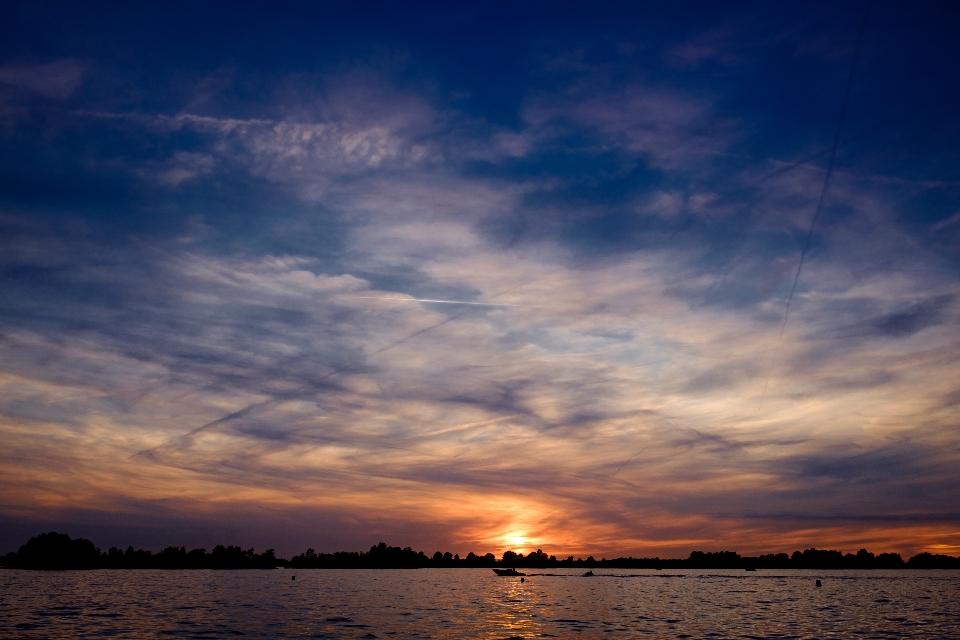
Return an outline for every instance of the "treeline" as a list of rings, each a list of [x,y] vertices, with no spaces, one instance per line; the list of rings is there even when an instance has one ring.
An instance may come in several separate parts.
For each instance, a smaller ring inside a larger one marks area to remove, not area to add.
[[[238,546],[216,546],[210,554],[204,549],[194,549],[188,552],[184,547],[169,547],[155,554],[148,550],[128,548],[124,551],[114,547],[103,553],[90,541],[82,538],[70,539],[69,535],[50,532],[32,538],[16,552],[12,552],[0,558],[0,566],[7,568],[40,569],[45,570],[110,568],[111,569],[272,569],[287,562],[276,557],[273,548],[257,555],[252,548],[245,550]]]
[[[356,552],[316,553],[312,548],[301,554],[293,557],[288,563],[291,568],[418,568],[441,567],[493,567],[502,565],[503,561],[498,562],[492,552],[480,557],[471,552],[463,558],[456,554],[436,552],[431,557],[421,552],[416,552],[409,548],[391,547],[381,542],[366,553]],[[506,552],[505,556],[514,553]]]
[[[862,548],[857,554],[811,548],[801,552],[746,556],[730,551],[710,552],[694,551],[685,559],[637,558],[558,558],[538,550],[527,555],[507,550],[499,560],[491,553],[477,555],[471,552],[462,558],[457,554],[435,552],[431,557],[410,548],[391,547],[382,542],[366,552],[316,553],[312,548],[288,560],[276,557],[273,548],[258,554],[251,548],[218,545],[209,553],[204,549],[187,550],[183,547],[168,547],[159,553],[128,547],[125,551],[114,547],[104,553],[86,538],[72,539],[65,534],[50,532],[32,538],[16,552],[0,557],[0,567],[11,568],[56,570],[67,569],[269,569],[279,567],[301,568],[386,569],[408,569],[438,567],[496,567],[542,569],[563,568],[654,569],[960,569],[960,558],[923,552],[904,561],[897,553],[874,554]]]
[[[904,561],[899,553],[874,554],[862,548],[856,555],[833,550],[808,549],[791,554],[781,553],[750,557],[729,551],[711,552],[693,551],[686,559],[674,559],[621,557],[612,559],[602,558],[598,560],[591,556],[584,559],[571,556],[559,559],[540,550],[526,555],[507,550],[499,561],[491,553],[481,557],[471,553],[462,559],[457,555],[436,553],[429,559],[423,553],[415,554],[411,550],[386,547],[382,542],[379,549],[409,552],[409,566],[430,567],[503,567],[540,569],[561,568],[662,569],[936,569],[960,569],[960,558],[924,552]],[[377,566],[375,552],[379,547],[374,547],[369,554],[312,554],[312,550],[291,560],[291,566],[318,567],[352,567]],[[348,556],[355,559],[353,565],[346,561]]]

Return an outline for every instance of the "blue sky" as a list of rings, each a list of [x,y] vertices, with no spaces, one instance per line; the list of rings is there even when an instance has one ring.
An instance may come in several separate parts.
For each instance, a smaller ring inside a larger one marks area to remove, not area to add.
[[[960,400],[960,134],[955,5],[877,1],[871,3],[738,3],[447,5],[166,3],[161,5],[9,3],[0,24],[0,456],[0,542],[11,549],[44,528],[91,536],[102,546],[239,543],[283,551],[357,549],[379,542],[475,553],[541,547],[554,553],[684,554],[694,548],[765,552],[807,546],[960,553],[957,404]],[[827,190],[823,186],[839,123],[838,143]],[[803,268],[785,315],[804,246]]]

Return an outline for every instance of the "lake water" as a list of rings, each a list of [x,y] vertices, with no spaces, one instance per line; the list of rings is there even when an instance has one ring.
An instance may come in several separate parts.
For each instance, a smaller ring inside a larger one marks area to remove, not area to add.
[[[0,636],[21,638],[152,637],[215,638],[236,637],[397,638],[477,638],[600,637],[689,638],[960,638],[960,572],[932,571],[811,572],[807,571],[650,571],[606,570],[591,578],[581,577],[578,571],[552,571],[553,575],[529,575],[522,584],[517,577],[497,577],[488,569],[425,569],[408,571],[382,570],[165,571],[139,570],[50,572],[0,570]]]

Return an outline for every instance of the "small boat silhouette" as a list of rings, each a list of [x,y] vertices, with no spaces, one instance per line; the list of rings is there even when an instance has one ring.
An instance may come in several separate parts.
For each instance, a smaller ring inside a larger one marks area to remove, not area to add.
[[[526,574],[519,572],[512,568],[510,569],[498,569],[494,568],[493,571],[499,576],[525,576]]]
[[[582,574],[582,577],[593,577],[594,575],[595,574],[591,571],[593,570],[588,570],[586,573]]]

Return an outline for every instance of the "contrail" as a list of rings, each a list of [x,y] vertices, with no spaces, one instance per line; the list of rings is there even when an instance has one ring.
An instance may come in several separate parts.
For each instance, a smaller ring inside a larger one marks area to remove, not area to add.
[[[407,302],[421,302],[447,304],[482,306],[497,307],[522,307],[527,305],[511,304],[503,304],[476,302],[459,301],[451,300],[429,299],[422,299],[399,297],[386,297],[364,296],[357,296],[358,300],[359,299],[389,300]]]
[[[837,151],[840,141],[840,135],[848,104],[858,59],[868,18],[872,5],[872,0],[868,0],[864,12],[859,29],[840,111],[830,152],[828,164],[819,198],[800,257],[794,280],[786,302],[784,318],[779,337],[782,338],[788,321],[790,306],[796,290],[804,261],[811,242],[817,220],[821,212],[828,189]],[[766,380],[758,408],[758,412],[762,409],[769,383],[769,375]],[[881,123],[867,131],[877,128],[886,123]],[[795,163],[791,168],[799,165]]]
[[[521,417],[525,414],[514,414],[497,418],[454,426],[423,434],[419,437],[424,438],[428,438],[453,432],[466,430],[472,428],[491,425],[515,418]]]
[[[234,420],[243,417],[255,409],[270,405],[275,400],[269,400],[261,402],[253,403],[239,410],[204,424],[178,437],[179,440],[185,440],[202,432],[211,428]],[[139,456],[147,456],[155,451],[171,444],[174,440],[172,439],[166,443],[150,448],[141,451],[130,456],[131,459]]]
[[[456,320],[470,312],[469,308],[458,313],[410,334],[382,348],[371,353],[370,355],[376,355],[392,349],[402,344],[415,337]],[[530,283],[529,281],[511,287],[493,295],[491,298],[495,298],[505,294],[513,290]]]
[[[841,130],[848,106],[850,92],[853,82],[857,63],[868,17],[872,4],[872,0],[868,0],[860,26],[859,30],[840,112],[832,144],[828,165],[821,192],[801,254],[792,287],[787,299],[784,319],[780,334],[782,337],[788,320],[789,310],[801,273],[803,264],[811,242],[817,220],[822,210],[829,185],[839,141]]]
[[[202,432],[243,417],[256,409],[269,406],[285,398],[273,398],[265,401],[253,403],[244,408],[202,425],[178,437],[179,440],[184,441]],[[371,354],[375,355],[391,349],[417,336],[455,320],[467,314],[472,309],[468,309],[415,332]],[[130,456],[131,459],[140,456],[148,456],[153,452],[168,446],[175,440],[171,439],[167,443],[141,451]],[[335,369],[320,378],[321,381],[349,371],[349,366]],[[511,287],[493,295],[494,298],[532,282],[528,281]],[[476,305],[482,303],[462,303],[460,304]],[[408,298],[394,298],[398,300],[412,300]],[[496,306],[521,306],[519,305],[492,305]]]
[[[872,134],[882,129],[888,125],[917,112],[944,99],[955,98],[958,92],[951,89],[920,102],[881,121],[837,143],[837,150]],[[770,179],[778,177],[813,161],[828,155],[832,149],[827,148],[798,160],[790,162],[759,177],[747,185],[722,194],[713,202],[724,201],[742,192],[753,188]]]
[[[169,446],[177,440],[184,442],[188,441],[198,434],[210,429],[246,416],[250,412],[276,404],[292,398],[297,398],[296,393],[292,396],[287,395],[280,397],[276,397],[263,401],[253,403],[239,410],[204,424],[182,435],[168,441],[167,443],[143,450],[130,456],[131,459],[140,456],[149,456],[154,452]],[[320,377],[318,382],[349,371],[349,367],[334,368],[334,369],[325,375]]]
[[[619,465],[617,469],[611,476],[612,477],[616,476],[626,464],[630,462],[644,452],[647,448],[646,446],[645,448],[636,453],[628,459],[623,462]]]

